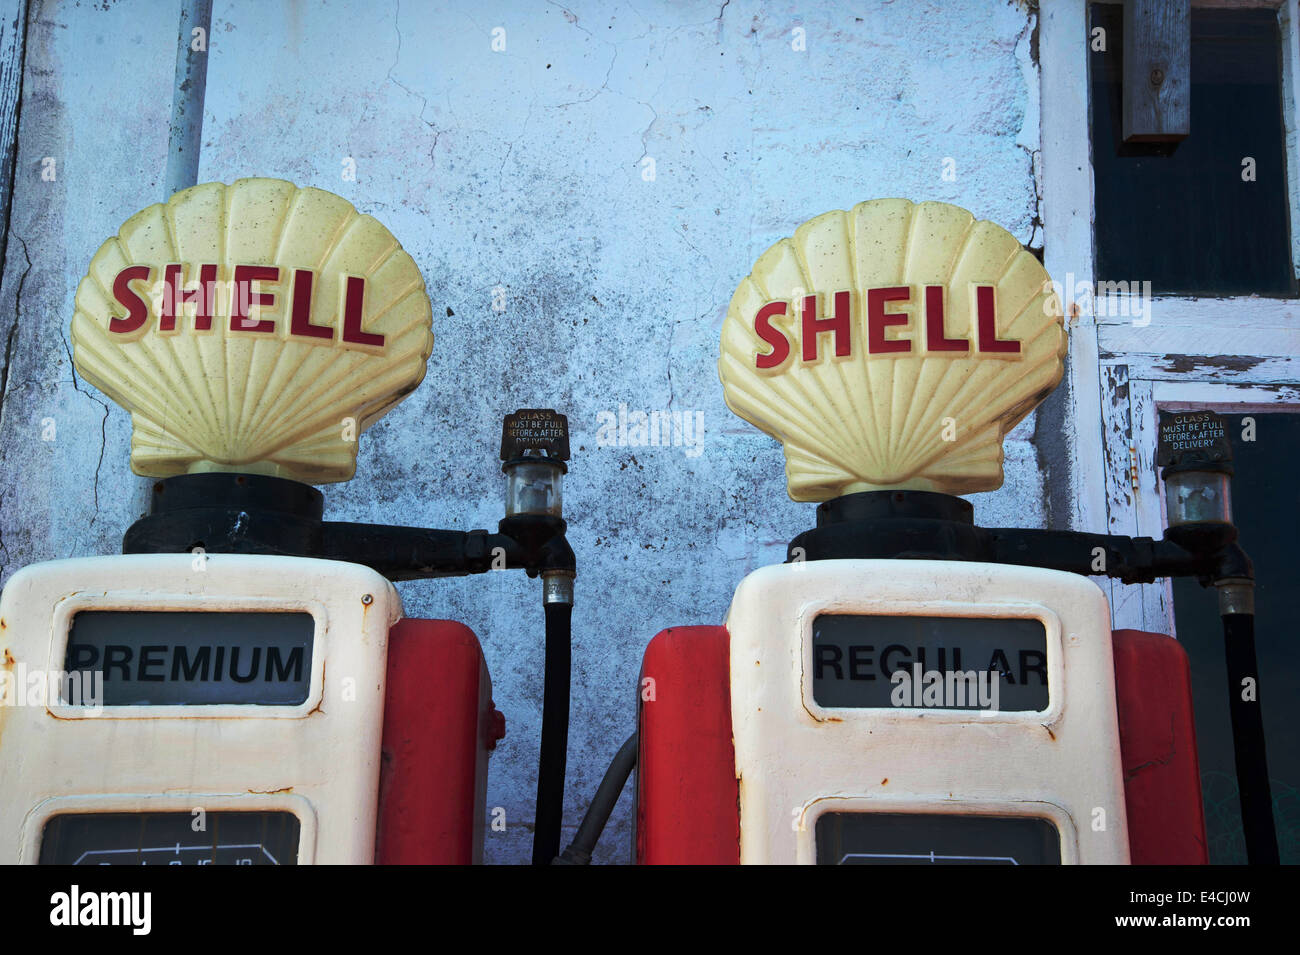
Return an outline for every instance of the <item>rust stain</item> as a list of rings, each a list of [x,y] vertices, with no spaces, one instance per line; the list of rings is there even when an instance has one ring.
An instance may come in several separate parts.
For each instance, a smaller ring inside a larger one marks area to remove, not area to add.
[[[881,779],[881,785],[883,786],[888,784],[888,777]]]
[[[361,623],[362,643],[368,646],[370,641],[366,635],[367,631],[368,617],[369,612],[375,603],[373,596],[367,593],[362,596],[360,601],[362,605],[362,619]]]
[[[307,716],[309,717],[318,713],[323,713],[323,706],[328,690],[328,686],[326,670],[326,664],[322,662],[322,670],[321,693],[320,699],[314,708],[308,712]]]
[[[1263,363],[1266,359],[1262,357],[1244,356],[1208,356],[1173,354],[1164,354],[1160,360],[1167,363],[1165,370],[1178,373],[1190,372],[1200,368],[1216,369],[1237,372],[1248,371]]]
[[[3,657],[0,661],[0,665],[9,677],[3,681],[3,687],[0,691],[0,703],[18,703],[17,694],[23,691],[19,688],[12,685],[13,676],[12,672],[16,662],[9,647],[6,646],[3,651]],[[0,705],[0,733],[2,733],[10,707],[6,705]],[[14,694],[13,698],[8,697],[10,692]]]
[[[293,786],[289,786],[273,790],[256,790],[250,789],[246,790],[248,794],[263,795],[272,795],[293,793]]]
[[[1046,724],[1042,724],[1044,729],[1046,730],[1050,738],[1054,741],[1057,740],[1051,728]]]

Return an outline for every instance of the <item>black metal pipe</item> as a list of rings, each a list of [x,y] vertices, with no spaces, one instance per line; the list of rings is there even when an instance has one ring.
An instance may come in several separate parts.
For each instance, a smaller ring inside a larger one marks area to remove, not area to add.
[[[623,744],[611,762],[593,798],[574,838],[564,852],[554,860],[553,865],[589,865],[596,845],[637,762],[640,736],[635,731]]]
[[[1216,527],[1180,538],[1173,532],[1163,540],[1082,532],[1017,528],[986,528],[974,525],[972,505],[958,497],[930,492],[910,491],[880,491],[849,494],[818,505],[816,527],[793,538],[788,549],[788,560],[852,559],[904,559],[973,561],[1048,568],[1091,576],[1107,576],[1128,583],[1150,582],[1165,576],[1195,576],[1207,582],[1217,568],[1217,560],[1233,540]]]
[[[559,854],[566,767],[570,700],[571,628],[572,603],[552,602],[545,602],[545,655],[541,738],[532,861],[532,865],[549,865]]]
[[[316,556],[326,559],[342,560],[366,565],[394,581],[434,578],[483,573],[494,568],[515,568],[524,566],[528,559],[522,547],[511,538],[481,530],[465,532],[411,527],[340,522],[325,522],[321,525],[320,548]]]
[[[201,547],[205,552],[311,557],[363,564],[396,581],[478,574],[497,569],[524,569],[531,577],[550,570],[575,571],[575,556],[564,537],[565,521],[551,515],[516,515],[502,520],[495,534],[484,530],[460,531],[380,524],[323,521],[324,503],[322,492],[301,482],[265,476],[216,472],[172,477],[153,483],[150,513],[135,522],[123,536],[123,553],[187,553]]]
[[[559,572],[559,576],[566,577],[571,581],[576,575],[576,556],[562,531],[551,538],[537,550],[534,556],[535,572],[541,573],[544,577],[553,572]],[[567,602],[572,603],[571,598]],[[530,571],[534,570],[531,566]]]
[[[1215,566],[1211,554],[1193,553],[1171,540],[1080,532],[1011,528],[976,528],[986,543],[985,558],[990,562],[1059,570],[1091,576],[1106,576],[1127,583],[1148,583],[1162,577],[1199,576],[1208,573]]]
[[[1280,861],[1273,814],[1270,782],[1268,772],[1260,697],[1259,677],[1254,635],[1254,615],[1249,613],[1227,613],[1222,615],[1224,633],[1230,715],[1243,830],[1249,863],[1277,865]]]

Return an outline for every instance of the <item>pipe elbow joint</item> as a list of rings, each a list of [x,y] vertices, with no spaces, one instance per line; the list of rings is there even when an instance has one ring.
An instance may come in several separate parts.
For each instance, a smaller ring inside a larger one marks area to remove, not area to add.
[[[1221,550],[1216,556],[1213,575],[1215,582],[1230,579],[1236,579],[1253,581],[1255,576],[1252,561],[1238,542],[1233,541]]]
[[[562,531],[548,540],[542,547],[540,552],[538,569],[542,575],[559,574],[576,577],[576,556]]]

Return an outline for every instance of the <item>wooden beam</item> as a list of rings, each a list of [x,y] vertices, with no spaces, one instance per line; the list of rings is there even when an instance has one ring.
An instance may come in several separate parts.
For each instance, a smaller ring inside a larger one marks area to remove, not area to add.
[[[208,45],[211,41],[212,0],[188,0],[181,4],[167,167],[162,198],[164,203],[176,192],[196,185],[201,145],[208,62]],[[205,42],[203,51],[193,51],[193,32],[201,28]]]
[[[1124,5],[1123,38],[1123,142],[1178,142],[1190,134],[1190,0],[1128,0]]]
[[[17,149],[18,123],[21,101],[26,25],[26,1],[20,0],[0,20],[0,268],[2,268],[3,249],[7,242],[9,212],[14,180]]]
[[[6,273],[9,240],[9,221],[16,171],[27,18],[27,0],[19,0],[0,16],[0,284]],[[14,305],[7,315],[0,316],[7,320],[0,329],[0,422],[2,419],[18,326],[18,300],[15,292]]]

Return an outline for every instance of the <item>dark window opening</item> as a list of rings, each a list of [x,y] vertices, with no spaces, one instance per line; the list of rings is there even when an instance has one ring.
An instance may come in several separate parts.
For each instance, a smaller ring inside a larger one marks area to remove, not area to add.
[[[1282,99],[1280,30],[1275,9],[1191,9],[1191,135],[1177,144],[1126,144],[1122,143],[1123,8],[1120,4],[1092,3],[1090,37],[1098,26],[1105,31],[1105,52],[1090,47],[1091,131],[1095,188],[1095,282],[1150,282],[1152,294],[1296,296],[1297,284],[1291,259],[1289,209]],[[1243,160],[1253,159],[1254,181],[1243,180]]]
[[[1274,813],[1282,863],[1300,863],[1300,740],[1294,728],[1300,724],[1300,640],[1300,606],[1295,599],[1295,543],[1300,537],[1300,501],[1294,476],[1300,465],[1300,413],[1265,413],[1248,415],[1225,415],[1234,458],[1232,506],[1242,545],[1253,560],[1256,576],[1256,640],[1260,679],[1259,685]],[[1246,864],[1246,858],[1234,764],[1222,630],[1215,590],[1200,587],[1195,580],[1176,578],[1173,583],[1177,636],[1190,658],[1197,743],[1211,864]],[[1254,441],[1243,440],[1243,417],[1254,418]]]

